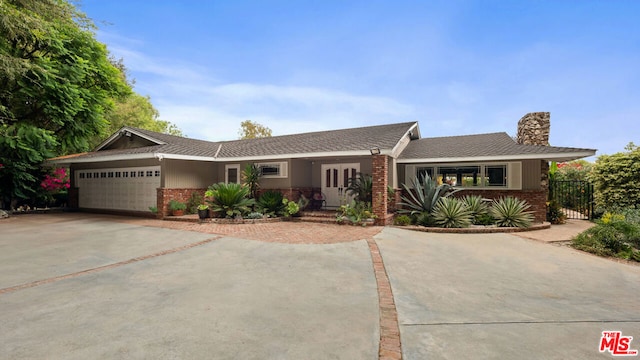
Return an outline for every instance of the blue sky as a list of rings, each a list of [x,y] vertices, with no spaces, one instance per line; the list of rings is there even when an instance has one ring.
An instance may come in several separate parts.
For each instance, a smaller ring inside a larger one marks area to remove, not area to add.
[[[251,119],[271,128],[275,135],[418,120],[422,137],[457,135],[505,131],[514,136],[517,122],[527,111],[551,111],[551,145],[596,148],[601,155],[621,151],[630,140],[640,145],[640,30],[638,23],[640,0],[459,1],[250,1],[82,0],[81,9],[98,24],[98,39],[106,44],[114,57],[122,57],[136,83],[135,91],[150,96],[162,119],[175,123],[188,137],[212,140],[237,139],[241,120]]]

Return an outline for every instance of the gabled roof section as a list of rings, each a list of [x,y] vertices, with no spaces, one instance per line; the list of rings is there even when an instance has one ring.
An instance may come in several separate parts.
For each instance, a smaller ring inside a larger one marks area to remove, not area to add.
[[[51,160],[57,163],[69,163],[154,158],[166,158],[209,161],[230,161],[332,156],[347,156],[370,155],[370,148],[380,148],[383,154],[391,154],[401,139],[419,134],[416,122],[403,123],[307,133],[260,138],[218,142],[213,142],[169,135],[131,127],[124,127],[100,145],[95,151],[64,159],[57,158]],[[137,136],[150,143],[128,147],[115,144],[127,137],[127,132],[132,136]]]
[[[592,149],[549,146],[526,145],[518,144],[505,132],[495,133],[458,136],[426,138],[411,141],[399,157],[398,162],[405,163],[415,163],[419,162],[432,163],[441,162],[486,161],[537,159],[555,161],[567,161],[595,155],[596,150]]]
[[[133,139],[131,138],[137,137],[141,139],[146,140],[145,143],[149,145],[161,145],[165,143],[161,140],[157,139],[157,136],[153,136],[140,131],[141,129],[130,127],[124,126],[96,147],[95,151],[105,150],[120,140],[124,138]],[[162,135],[157,133],[153,134]]]
[[[223,142],[219,156],[221,158],[255,158],[280,156],[293,157],[314,157],[336,153],[356,155],[363,155],[370,154],[370,149],[376,147],[389,154],[402,138],[406,136],[410,131],[416,127],[417,123],[413,122],[344,129],[278,136],[264,138],[248,139]]]

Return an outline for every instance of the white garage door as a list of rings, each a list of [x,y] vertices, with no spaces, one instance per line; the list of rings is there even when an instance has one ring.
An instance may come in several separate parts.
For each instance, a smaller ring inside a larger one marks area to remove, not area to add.
[[[76,183],[79,190],[79,208],[85,208],[144,211],[149,211],[149,207],[157,205],[157,190],[160,186],[160,166],[153,166],[149,167],[136,167],[101,169],[76,170]]]

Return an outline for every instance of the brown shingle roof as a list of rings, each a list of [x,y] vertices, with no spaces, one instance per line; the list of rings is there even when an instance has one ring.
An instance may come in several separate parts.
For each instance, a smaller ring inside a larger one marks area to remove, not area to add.
[[[204,157],[223,159],[228,158],[277,156],[286,155],[298,155],[302,156],[306,154],[351,151],[367,151],[374,147],[391,150],[416,123],[412,122],[401,123],[355,128],[278,136],[262,138],[215,142],[187,138],[159,133],[147,130],[129,127],[125,128],[163,142],[162,144],[125,149],[100,150],[84,154],[76,158],[96,158],[132,154],[151,154],[155,153]]]
[[[441,137],[427,138],[411,141],[399,158],[403,160],[420,159],[467,158],[476,157],[523,156],[540,155],[541,160],[550,154],[560,154],[596,152],[592,149],[549,146],[524,145],[518,144],[506,133],[501,132],[499,133],[493,133],[472,135]]]

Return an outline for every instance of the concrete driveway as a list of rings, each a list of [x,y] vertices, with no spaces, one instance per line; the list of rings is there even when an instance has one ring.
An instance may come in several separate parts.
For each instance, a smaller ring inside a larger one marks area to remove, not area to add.
[[[602,330],[622,331],[623,336],[634,336],[631,349],[640,349],[640,267],[602,259],[564,247],[505,234],[462,235],[422,233],[387,227],[374,237],[385,264],[383,268],[369,243],[357,234],[370,236],[381,230],[289,223],[225,228],[182,224],[179,231],[166,222],[77,214],[18,216],[0,223],[0,359],[201,359],[378,359],[385,346],[394,346],[393,334],[396,312],[388,307],[395,299],[404,359],[599,359],[612,357],[598,351]],[[232,236],[235,228],[253,239],[248,240]],[[304,244],[296,243],[285,232],[305,238]],[[385,267],[391,286],[386,281]]]
[[[620,330],[623,336],[634,336],[631,349],[640,349],[640,267],[591,256],[568,248],[538,242],[507,234],[484,234],[464,235],[421,233],[386,227],[376,238],[390,279],[398,313],[404,359],[604,359],[612,356],[598,352],[602,330]]]
[[[377,359],[379,331],[376,283],[366,240],[325,245],[296,245],[267,243],[186,231],[140,226],[104,220],[86,214],[66,215],[20,216],[0,223],[0,358],[9,359]]]

